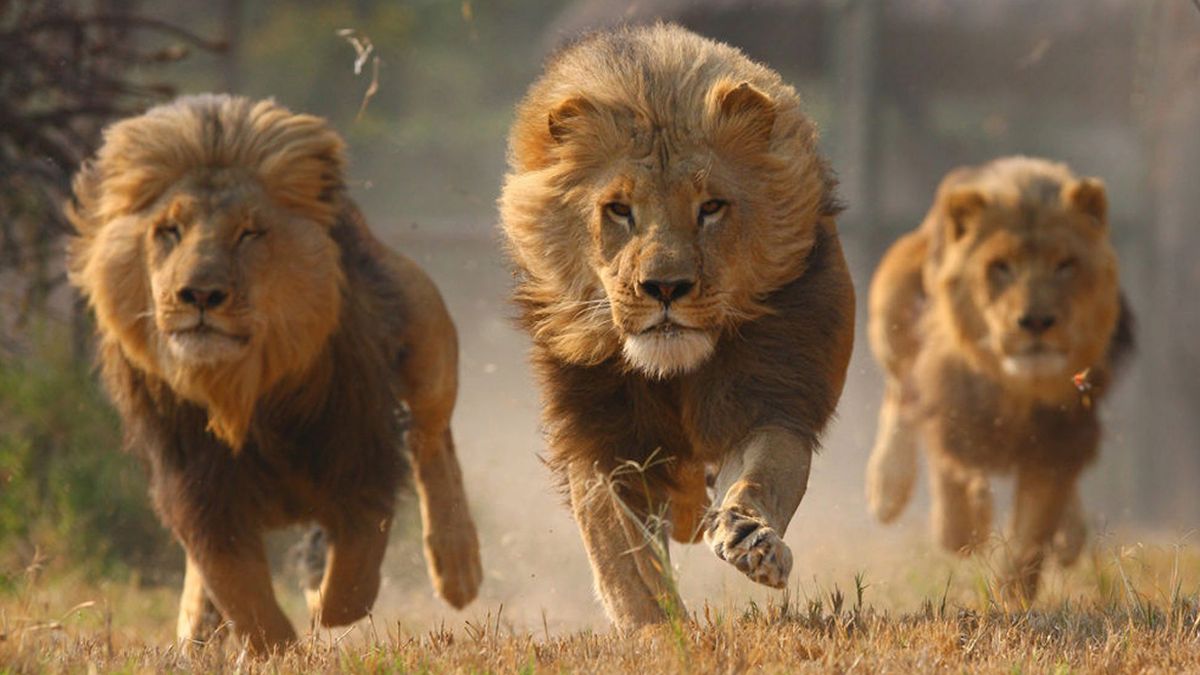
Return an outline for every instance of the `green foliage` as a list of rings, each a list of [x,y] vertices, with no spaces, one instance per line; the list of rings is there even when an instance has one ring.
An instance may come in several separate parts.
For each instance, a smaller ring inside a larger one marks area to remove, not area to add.
[[[179,554],[149,508],[144,475],[134,459],[120,452],[120,423],[87,365],[72,358],[66,337],[43,330],[36,331],[43,339],[30,340],[31,350],[19,358],[0,360],[0,562],[28,562],[36,551],[48,556],[52,565],[78,569],[92,575],[119,576],[131,569],[146,570],[156,568]]]

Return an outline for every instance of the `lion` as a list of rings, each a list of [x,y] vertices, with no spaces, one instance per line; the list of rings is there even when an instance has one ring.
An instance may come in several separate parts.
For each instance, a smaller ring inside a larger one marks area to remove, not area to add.
[[[592,34],[554,56],[520,103],[510,137],[509,169],[499,202],[516,279],[514,298],[532,342],[532,359],[541,384],[549,466],[563,482],[591,564],[599,597],[618,632],[662,621],[683,609],[668,566],[665,535],[683,543],[704,539],[716,554],[761,585],[785,587],[793,558],[782,537],[806,490],[812,454],[841,394],[853,340],[854,293],[840,246],[835,217],[840,210],[829,165],[818,152],[816,128],[802,111],[799,96],[779,75],[732,48],[669,24]],[[712,474],[715,499],[709,500],[706,474]]]
[[[1077,177],[1065,164],[1018,156],[955,170],[942,181],[930,211],[919,228],[899,239],[883,257],[870,287],[869,336],[874,355],[887,374],[877,436],[867,469],[868,507],[881,522],[892,522],[909,502],[916,473],[917,447],[923,444],[929,461],[933,533],[944,548],[966,554],[976,549],[990,534],[991,508],[990,475],[1015,472],[1016,488],[1002,588],[1007,599],[1025,604],[1035,597],[1044,556],[1051,551],[1065,567],[1075,560],[1085,543],[1086,528],[1078,491],[1078,477],[1096,455],[1101,432],[1095,406],[1111,388],[1116,368],[1132,346],[1132,317],[1120,293],[1117,258],[1109,239],[1106,190],[1100,179]]]
[[[77,174],[68,214],[77,231],[68,251],[70,277],[94,310],[99,340],[97,356],[104,383],[124,422],[127,449],[146,463],[155,510],[187,552],[177,633],[183,643],[204,642],[222,616],[257,653],[293,642],[296,633],[276,601],[262,537],[263,531],[309,521],[320,526],[327,546],[306,596],[322,626],[344,625],[367,615],[376,597],[397,491],[414,463],[429,571],[439,595],[458,608],[473,600],[482,577],[478,545],[449,426],[457,393],[457,339],[454,325],[434,283],[412,261],[388,250],[375,238],[343,187],[344,142],[321,118],[291,112],[276,103],[220,95],[180,98],[108,127],[101,147]]]

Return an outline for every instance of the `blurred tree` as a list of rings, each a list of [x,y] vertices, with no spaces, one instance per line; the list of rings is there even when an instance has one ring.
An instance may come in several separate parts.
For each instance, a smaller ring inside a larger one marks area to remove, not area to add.
[[[221,45],[166,22],[131,12],[131,3],[112,0],[7,0],[0,2],[0,554],[28,559],[36,548],[62,553],[73,565],[100,571],[167,555],[169,541],[148,509],[144,481],[130,459],[118,457],[119,427],[83,359],[87,322],[80,304],[64,286],[62,240],[71,232],[60,206],[69,197],[71,175],[98,144],[104,125],[174,95],[173,86],[144,76],[151,67],[181,60],[193,47],[217,51]]]
[[[19,324],[44,306],[52,290],[63,282],[59,241],[70,229],[59,207],[69,193],[70,176],[95,147],[105,123],[139,111],[148,104],[174,95],[172,86],[139,77],[142,67],[178,61],[187,55],[189,46],[212,50],[221,47],[175,25],[127,12],[130,3],[111,0],[10,0],[0,4],[0,289],[0,317]],[[172,38],[176,42],[160,48],[139,48],[139,37],[149,34]],[[0,336],[13,327],[0,320]],[[11,337],[0,344],[12,351]]]

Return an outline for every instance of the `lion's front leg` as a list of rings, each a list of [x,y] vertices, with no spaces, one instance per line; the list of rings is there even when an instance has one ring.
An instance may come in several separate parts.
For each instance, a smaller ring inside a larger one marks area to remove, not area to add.
[[[1044,557],[1076,491],[1078,471],[1074,469],[1055,470],[1038,464],[1024,465],[1019,468],[1010,530],[1008,562],[1001,581],[1004,599],[1018,605],[1025,605],[1032,602],[1037,593]]]
[[[269,565],[260,539],[250,542],[243,542],[239,548],[232,550],[211,551],[185,545],[191,565],[188,570],[199,572],[199,581],[193,573],[190,586],[185,583],[184,603],[181,607],[180,626],[187,622],[190,629],[202,615],[196,613],[198,584],[200,593],[206,589],[209,596],[221,615],[232,622],[235,633],[249,644],[254,652],[261,654],[283,647],[296,640],[295,631],[275,599]]]
[[[627,633],[643,625],[665,622],[671,614],[683,615],[684,608],[676,590],[668,557],[662,523],[653,521],[644,505],[622,495],[612,479],[593,467],[575,463],[567,470],[572,508],[591,564],[597,593],[617,631]]]
[[[718,557],[728,562],[758,583],[777,588],[785,588],[792,565],[792,553],[782,538],[793,515],[805,493],[811,464],[812,447],[808,442],[785,430],[772,428],[755,431],[726,461],[717,476],[716,492],[719,505],[707,515],[704,537]]]

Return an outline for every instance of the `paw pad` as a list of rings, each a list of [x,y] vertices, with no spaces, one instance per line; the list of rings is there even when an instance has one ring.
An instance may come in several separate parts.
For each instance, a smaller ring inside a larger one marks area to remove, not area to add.
[[[734,509],[723,509],[710,515],[706,523],[704,537],[719,558],[728,562],[754,581],[775,588],[784,588],[792,566],[792,553],[777,532],[760,519]]]

